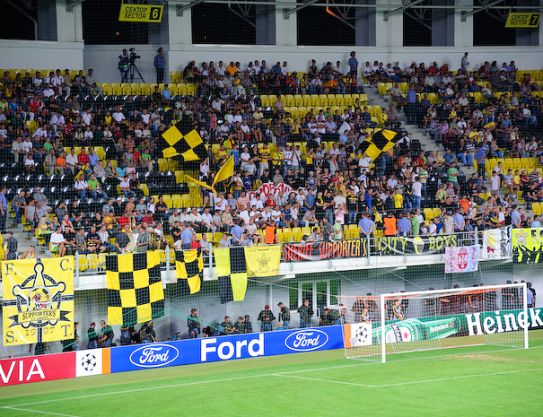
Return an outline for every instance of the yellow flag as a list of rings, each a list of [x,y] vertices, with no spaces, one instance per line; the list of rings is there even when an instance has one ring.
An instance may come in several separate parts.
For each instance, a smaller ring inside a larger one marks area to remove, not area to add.
[[[265,277],[278,275],[281,256],[281,245],[267,245],[265,246],[257,246],[245,247],[244,250],[248,276],[253,277]]]
[[[211,186],[210,186],[204,182],[197,180],[188,175],[185,176],[191,181],[200,186],[210,190],[214,192],[214,188]]]
[[[223,181],[233,176],[234,172],[234,157],[230,156],[228,160],[226,162],[220,169],[215,176],[212,186],[214,188],[216,183]]]

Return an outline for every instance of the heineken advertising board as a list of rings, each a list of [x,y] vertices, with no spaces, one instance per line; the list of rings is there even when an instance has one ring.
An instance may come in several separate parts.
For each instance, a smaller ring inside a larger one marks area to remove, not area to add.
[[[440,339],[450,337],[475,336],[495,334],[523,330],[527,325],[529,329],[543,328],[543,308],[530,308],[526,317],[522,309],[494,311],[421,318],[410,318],[400,321],[387,321],[385,328],[385,335],[386,343],[400,343]],[[373,322],[372,339],[374,344],[379,344],[381,333],[378,322]],[[353,346],[369,345],[366,336],[363,341],[354,342]],[[353,336],[357,334],[364,335],[360,330],[352,329]],[[360,323],[361,328],[368,325]]]

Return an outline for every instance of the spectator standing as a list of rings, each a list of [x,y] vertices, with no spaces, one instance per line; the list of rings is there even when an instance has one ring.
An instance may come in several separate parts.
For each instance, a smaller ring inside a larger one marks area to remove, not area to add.
[[[190,339],[191,338],[198,338],[201,332],[201,321],[198,314],[198,310],[196,308],[192,308],[189,316],[187,319],[187,325]]]
[[[0,190],[0,233],[6,232],[5,231],[7,218],[8,208],[6,196],[6,187],[1,187]]]
[[[88,341],[87,348],[90,349],[96,349],[98,346],[98,335],[96,331],[96,326],[95,322],[91,322],[87,331],[87,335]]]
[[[7,235],[6,244],[5,242],[6,248],[6,255],[5,253],[6,260],[13,260],[17,259],[18,241],[14,238],[13,234],[14,233],[10,231]]]
[[[165,65],[165,60],[164,51],[162,47],[158,48],[157,53],[154,58],[154,65],[156,72],[156,79],[157,84],[163,83],[164,79]]]
[[[313,310],[309,303],[309,299],[305,299],[302,305],[298,308],[298,312],[300,315],[300,328],[312,327],[311,326],[311,322],[313,314],[314,316],[314,312]]]
[[[288,330],[290,326],[290,311],[285,305],[283,302],[279,302],[278,305],[280,311],[278,315],[278,325],[284,330]]]
[[[100,336],[98,341],[99,347],[111,347],[114,336],[113,328],[109,325],[103,320],[102,319],[100,323],[101,325]]]
[[[270,305],[265,305],[263,310],[261,310],[257,318],[257,320],[261,322],[261,331],[264,332],[268,331],[272,331],[272,323],[275,319],[275,317],[273,313],[270,309]]]
[[[248,334],[253,332],[252,324],[250,320],[250,316],[249,315],[245,315],[244,318],[244,333]]]

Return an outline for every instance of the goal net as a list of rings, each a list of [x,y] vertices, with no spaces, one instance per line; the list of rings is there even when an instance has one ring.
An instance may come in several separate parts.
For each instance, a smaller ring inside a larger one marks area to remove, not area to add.
[[[528,329],[527,288],[525,283],[490,286],[479,286],[464,288],[383,294],[376,296],[341,297],[341,302],[352,314],[352,322],[344,326],[344,338],[345,354],[347,358],[362,358],[385,362],[388,354],[476,346],[500,346],[506,348],[528,348]]]

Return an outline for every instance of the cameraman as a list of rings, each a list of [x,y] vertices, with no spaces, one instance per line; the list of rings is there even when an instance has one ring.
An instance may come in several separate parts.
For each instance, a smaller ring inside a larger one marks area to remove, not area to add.
[[[163,53],[163,49],[164,48],[160,47],[157,51],[157,53],[154,58],[154,66],[156,70],[156,74],[157,84],[163,83],[164,78],[165,62],[165,58]]]
[[[119,61],[118,64],[118,68],[121,74],[121,83],[127,83],[128,81],[130,58],[130,57],[127,49],[123,49],[122,54],[118,56]]]

